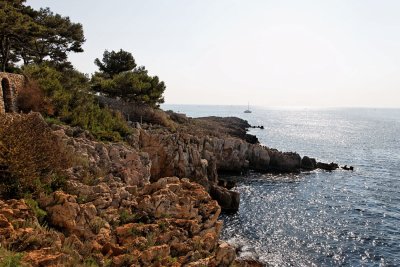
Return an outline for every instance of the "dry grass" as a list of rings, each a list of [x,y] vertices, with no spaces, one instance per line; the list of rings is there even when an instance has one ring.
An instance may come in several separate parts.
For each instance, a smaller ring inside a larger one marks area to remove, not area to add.
[[[24,194],[30,193],[34,195],[45,190],[49,190],[54,183],[57,184],[62,176],[62,171],[70,166],[72,158],[65,148],[63,144],[56,135],[54,135],[39,113],[31,113],[26,115],[14,115],[8,114],[0,116],[0,194],[6,197],[20,197]]]
[[[35,81],[29,80],[24,88],[18,93],[17,104],[20,111],[27,113],[31,111],[38,112],[48,115],[54,115],[55,110],[53,105],[52,105],[50,99],[46,98],[43,92]]]

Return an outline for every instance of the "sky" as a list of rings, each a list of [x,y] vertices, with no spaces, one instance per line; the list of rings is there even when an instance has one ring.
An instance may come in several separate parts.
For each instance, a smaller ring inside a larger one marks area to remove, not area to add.
[[[112,1],[96,0],[71,0],[65,1],[43,0],[28,0],[27,4],[35,8],[48,7],[54,12],[70,17],[73,22],[83,23],[86,40],[83,53],[69,55],[70,59],[78,70],[90,74],[97,70],[93,59],[101,58],[104,50],[125,50],[132,53],[138,65],[145,65],[150,74],[159,76],[166,84],[165,99],[167,104],[204,104],[237,105],[305,107],[400,107],[400,1],[394,0],[301,0],[150,0],[116,0]]]

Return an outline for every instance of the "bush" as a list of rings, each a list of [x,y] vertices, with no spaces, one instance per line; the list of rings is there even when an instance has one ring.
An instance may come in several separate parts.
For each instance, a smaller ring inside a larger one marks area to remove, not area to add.
[[[25,201],[26,203],[31,209],[34,213],[36,217],[41,224],[44,223],[45,219],[47,215],[47,212],[43,210],[39,207],[38,202],[31,198],[26,198]]]
[[[60,72],[46,65],[30,65],[24,67],[24,74],[29,77],[31,86],[27,91],[28,95],[30,90],[34,90],[35,94],[39,94],[34,85],[40,88],[44,96],[43,98],[48,100],[54,109],[51,115],[46,109],[38,108],[40,112],[54,120],[59,120],[62,122],[88,130],[96,137],[101,140],[114,141],[118,141],[122,138],[130,134],[130,129],[122,115],[107,108],[100,107],[95,96],[89,92],[89,79],[83,74],[74,70],[67,70]],[[40,100],[34,101],[32,105],[23,94],[21,101],[23,105],[24,111],[34,110],[33,107],[40,106]]]
[[[43,119],[38,113],[31,113],[27,115],[11,115],[9,114],[0,116],[0,193],[6,197],[21,197],[25,194],[31,194],[35,196],[46,190],[51,190],[59,184],[63,170],[71,166],[72,157],[58,137],[52,132]]]
[[[66,92],[63,86],[62,81],[63,76],[62,73],[47,65],[25,65],[23,69],[24,74],[29,80],[28,84],[36,86],[40,89],[44,97],[48,98],[50,102],[54,108],[54,114],[50,115],[61,116],[65,116],[68,109],[67,107],[72,97],[70,93]],[[31,90],[28,86],[27,91]],[[37,91],[36,87],[34,90]]]
[[[127,102],[121,99],[120,100],[102,96],[98,97],[100,103],[105,106],[108,106],[113,109],[121,112],[127,116],[130,121],[148,123],[161,125],[169,128],[172,130],[176,129],[176,123],[171,119],[169,114],[160,109],[152,107],[146,104],[142,104],[134,102]]]
[[[23,255],[23,253],[16,253],[8,250],[4,248],[0,247],[0,267],[16,267],[23,266],[21,263]]]
[[[124,209],[122,209],[119,214],[120,216],[120,223],[121,225],[134,222],[137,218],[135,214],[133,214],[128,211]]]
[[[18,93],[17,102],[18,107],[22,112],[27,113],[31,111],[38,112],[47,115],[54,115],[54,107],[51,103],[48,98],[46,98],[43,92],[39,86],[36,82],[31,80],[32,81],[28,81],[24,88]]]

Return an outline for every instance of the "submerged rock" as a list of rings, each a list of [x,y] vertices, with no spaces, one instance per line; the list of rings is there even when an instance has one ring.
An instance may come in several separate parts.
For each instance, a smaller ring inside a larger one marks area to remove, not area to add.
[[[342,167],[341,168],[345,170],[349,170],[353,171],[354,169],[354,167],[353,166],[349,166],[349,167],[346,165]]]
[[[339,168],[338,164],[336,163],[332,163],[334,162],[327,164],[328,163],[317,162],[317,168],[329,171],[335,170]]]

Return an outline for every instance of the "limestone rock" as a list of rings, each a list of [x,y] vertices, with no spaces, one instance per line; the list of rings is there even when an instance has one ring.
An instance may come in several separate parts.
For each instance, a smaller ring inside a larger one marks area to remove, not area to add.
[[[160,178],[167,176],[190,177],[192,181],[198,182],[208,189],[210,185],[218,182],[218,173],[242,173],[250,169],[260,171],[298,172],[302,167],[302,158],[296,153],[289,152],[285,153],[256,144],[251,144],[242,139],[231,137],[224,137],[196,136],[185,133],[172,133],[167,131],[151,130],[147,130],[141,129],[138,142],[140,147],[143,151],[147,152],[152,163],[151,170],[151,180],[155,181]]]
[[[31,251],[27,253],[24,255],[23,260],[33,266],[64,266],[65,263],[70,261],[70,257],[67,255],[60,252],[54,252],[51,248],[48,248],[44,249]]]
[[[222,207],[222,211],[229,212],[234,212],[238,211],[239,207],[240,199],[240,194],[237,192],[231,191],[225,188],[216,185],[212,185],[210,190],[210,194],[213,199],[217,200],[218,204]]]
[[[270,150],[270,164],[269,169],[273,171],[282,172],[297,172],[300,170],[301,166],[301,159],[300,155],[296,153],[290,152],[283,153],[276,150]]]
[[[1,236],[3,244],[8,245],[13,251],[26,251],[23,261],[34,266],[61,266],[66,263],[82,261],[90,256],[100,265],[107,259],[111,260],[115,266],[178,266],[187,265],[193,262],[232,262],[231,256],[218,250],[218,245],[222,224],[218,219],[221,209],[201,185],[175,177],[165,177],[151,184],[147,184],[134,190],[121,190],[127,187],[126,183],[88,185],[84,186],[74,179],[72,192],[94,194],[95,198],[82,202],[77,196],[61,191],[57,191],[41,197],[39,204],[47,213],[49,224],[65,234],[43,228],[36,221],[33,213],[23,200],[0,201],[0,232],[10,234]],[[101,200],[103,196],[114,198],[113,191],[126,194],[130,204],[119,203],[115,208],[104,204]],[[14,222],[23,219],[33,221],[30,225],[22,224],[15,229]],[[32,236],[38,236],[38,240],[32,240]],[[82,185],[82,192],[78,190]]]

